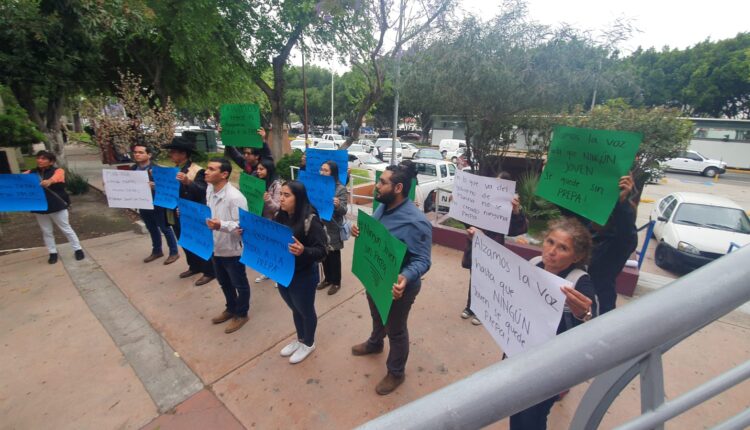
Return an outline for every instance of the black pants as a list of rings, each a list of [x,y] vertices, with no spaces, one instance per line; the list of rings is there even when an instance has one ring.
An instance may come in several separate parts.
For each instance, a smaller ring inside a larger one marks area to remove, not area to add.
[[[188,250],[184,248],[182,249],[185,253],[189,269],[193,271],[202,273],[206,276],[215,277],[214,267],[211,258],[207,261]],[[175,217],[175,223],[173,227],[176,236],[179,240],[181,233],[180,222],[179,217]]]
[[[312,346],[314,343],[317,324],[317,316],[314,305],[316,289],[319,279],[319,274],[317,268],[317,264],[313,264],[309,269],[295,274],[288,288],[279,285],[278,289],[279,293],[288,306],[292,311],[294,323],[297,333],[298,340],[308,346]]]
[[[217,279],[225,296],[226,302],[226,310],[236,316],[245,317],[248,315],[251,294],[244,264],[240,263],[240,257],[218,257],[214,256],[212,259]]]
[[[471,311],[471,298],[472,294],[471,287],[471,271],[470,269],[470,274],[469,281],[468,286],[469,284],[467,302],[466,307],[465,309],[469,311],[469,314],[474,315],[473,311]]]
[[[528,408],[511,416],[510,419],[510,430],[546,430],[547,426],[547,418],[557,397],[553,397]]]
[[[341,282],[341,250],[336,250],[334,251],[329,251],[325,259],[322,264],[324,273],[324,280],[331,284],[340,286]]]
[[[371,346],[379,349],[383,347],[386,334],[389,339],[390,348],[386,363],[388,372],[396,376],[402,376],[405,372],[405,367],[409,353],[409,339],[407,321],[410,310],[420,289],[421,288],[407,288],[401,298],[393,301],[385,326],[371,296],[367,294],[373,325],[373,329],[368,342]]]

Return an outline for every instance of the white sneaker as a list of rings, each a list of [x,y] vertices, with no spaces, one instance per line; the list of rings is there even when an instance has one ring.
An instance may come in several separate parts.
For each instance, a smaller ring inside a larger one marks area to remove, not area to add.
[[[294,340],[294,341],[287,345],[281,350],[280,355],[283,357],[288,357],[292,355],[299,348],[302,343],[297,340]]]
[[[268,277],[264,275],[261,275],[255,279],[255,283],[259,283],[268,279]]]
[[[292,355],[288,361],[292,364],[296,364],[302,361],[310,355],[315,348],[315,344],[309,347],[301,342],[298,348]]]

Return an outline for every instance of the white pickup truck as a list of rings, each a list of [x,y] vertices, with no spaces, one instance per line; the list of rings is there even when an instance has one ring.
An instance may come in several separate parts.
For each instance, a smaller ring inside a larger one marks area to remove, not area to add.
[[[342,135],[336,134],[323,134],[320,140],[325,141],[333,142],[334,143],[336,147],[340,147],[342,145],[346,142],[346,140]]]
[[[438,189],[448,190],[452,190],[454,180],[457,168],[455,164],[449,161],[429,159],[421,159],[413,163],[416,165],[418,175],[417,178],[418,184],[415,191],[415,203],[426,212],[434,211],[436,200],[439,195],[438,209],[443,210],[447,210],[450,205],[450,192],[438,192]]]

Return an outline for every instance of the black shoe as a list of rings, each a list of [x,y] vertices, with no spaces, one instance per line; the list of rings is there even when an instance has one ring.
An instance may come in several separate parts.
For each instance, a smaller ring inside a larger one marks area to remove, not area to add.
[[[50,253],[49,256],[48,263],[51,264],[55,264],[58,260],[58,254],[56,253]]]
[[[79,261],[84,259],[84,253],[82,249],[78,249],[80,250],[76,250],[74,256],[75,254],[75,259]]]

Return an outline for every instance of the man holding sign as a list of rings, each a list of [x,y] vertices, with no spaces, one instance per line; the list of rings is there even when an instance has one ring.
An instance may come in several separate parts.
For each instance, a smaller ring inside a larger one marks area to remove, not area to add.
[[[376,386],[376,392],[381,395],[387,395],[397,388],[405,379],[405,367],[409,352],[409,339],[407,321],[411,307],[421,287],[421,278],[429,270],[431,263],[432,225],[408,197],[414,174],[413,170],[400,166],[388,166],[386,171],[382,173],[376,186],[377,193],[376,198],[381,204],[373,213],[373,217],[381,223],[392,236],[406,244],[406,253],[392,288],[393,301],[388,314],[387,321],[383,321],[373,297],[367,293],[373,327],[372,333],[367,341],[352,347],[352,354],[358,356],[383,352],[385,335],[389,337],[390,349],[386,364],[388,373]],[[356,226],[352,226],[352,236],[359,237],[360,229]]]
[[[248,315],[250,300],[250,288],[244,265],[240,261],[243,249],[241,235],[237,231],[239,227],[239,209],[247,210],[247,201],[240,191],[233,187],[228,181],[232,168],[228,160],[221,158],[213,158],[208,163],[205,172],[205,178],[208,184],[207,191],[207,204],[211,210],[211,219],[206,220],[206,224],[213,232],[214,247],[212,260],[217,278],[226,299],[225,310],[218,316],[212,319],[213,324],[218,324],[232,320],[225,330],[227,334],[237,331],[248,321]]]

